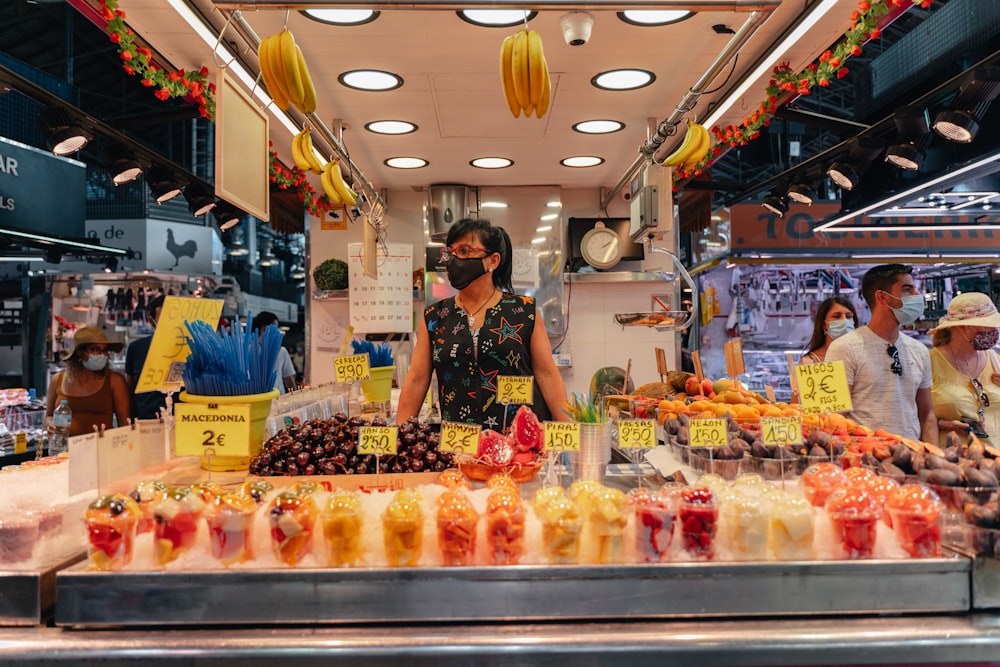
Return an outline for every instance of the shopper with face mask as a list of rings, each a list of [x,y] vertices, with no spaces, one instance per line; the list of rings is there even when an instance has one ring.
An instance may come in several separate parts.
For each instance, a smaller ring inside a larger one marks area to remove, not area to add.
[[[432,372],[437,374],[442,420],[473,423],[499,431],[510,424],[518,405],[504,406],[497,401],[497,377],[502,376],[533,376],[533,395],[530,407],[541,420],[567,421],[565,385],[552,357],[550,341],[533,298],[515,295],[511,287],[512,267],[512,246],[506,231],[485,220],[462,219],[450,228],[442,254],[447,263],[447,276],[458,294],[428,306],[418,324],[417,337],[409,369],[403,383],[397,410],[398,424],[418,414],[431,380]]]
[[[862,280],[862,294],[871,311],[871,319],[868,324],[838,338],[831,343],[825,357],[826,362],[843,361],[853,405],[850,417],[872,429],[881,428],[904,437],[938,443],[938,425],[931,396],[932,376],[928,349],[922,344],[900,331],[901,327],[919,320],[923,313],[924,296],[917,290],[910,265],[889,264],[874,267],[866,272]]]
[[[993,377],[1000,372],[1000,359],[993,350],[1000,337],[1000,314],[989,296],[978,292],[967,292],[954,297],[949,304],[947,314],[931,332],[933,347],[930,353],[933,376],[932,399],[943,441],[948,431],[957,431],[964,436],[971,431],[988,443],[1000,442],[1000,387]]]
[[[856,329],[859,323],[856,311],[850,300],[841,296],[834,296],[823,301],[818,308],[815,316],[813,332],[807,353],[800,359],[799,364],[812,364],[824,361],[826,353],[832,341]]]
[[[121,352],[123,343],[110,341],[99,327],[87,326],[76,331],[70,348],[63,352],[62,356],[66,369],[53,376],[48,387],[46,414],[49,424],[56,406],[63,400],[67,401],[72,411],[72,421],[69,434],[73,436],[92,432],[95,427],[114,428],[113,419],[117,419],[117,426],[127,425],[129,419],[131,396],[125,377],[110,368],[108,352]]]

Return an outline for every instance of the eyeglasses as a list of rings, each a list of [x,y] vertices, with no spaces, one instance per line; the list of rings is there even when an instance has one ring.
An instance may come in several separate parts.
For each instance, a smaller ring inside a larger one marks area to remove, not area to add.
[[[985,421],[985,408],[990,406],[990,400],[979,380],[973,377],[970,381],[976,393],[977,399],[981,406],[977,410],[980,421]]]
[[[89,345],[84,348],[84,352],[93,353],[106,353],[109,348],[105,346],[101,345]]]
[[[467,244],[463,244],[455,247],[445,247],[441,248],[441,257],[442,261],[447,261],[453,256],[459,259],[483,258],[492,253],[486,249]]]
[[[891,372],[898,376],[902,376],[903,370],[897,347],[893,345],[888,345],[887,350],[887,354],[891,357],[892,361],[890,368]]]

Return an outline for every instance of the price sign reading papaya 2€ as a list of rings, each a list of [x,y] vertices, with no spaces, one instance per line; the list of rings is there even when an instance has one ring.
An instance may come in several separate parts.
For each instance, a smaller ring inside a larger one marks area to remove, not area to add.
[[[836,361],[796,366],[796,370],[802,413],[806,415],[852,410],[852,403],[843,361]]]
[[[543,434],[545,450],[560,451],[580,451],[580,424],[577,422],[547,422],[543,422],[544,436]]]
[[[533,377],[509,376],[497,376],[497,401],[503,404],[528,404],[532,403],[533,397]]]
[[[651,449],[656,446],[655,423],[652,419],[632,419],[630,420],[619,420],[618,437],[618,445],[620,449]]]
[[[728,444],[727,425],[726,420],[721,418],[699,418],[689,420],[689,435],[691,447],[720,447]]]
[[[382,455],[393,454],[397,453],[397,438],[398,432],[396,426],[361,426],[359,430],[359,437],[358,452],[363,455],[370,454]]]
[[[200,456],[208,454],[231,457],[246,457],[250,455],[250,404],[205,404],[177,403],[175,407],[175,452],[177,456]]]
[[[803,443],[801,419],[796,416],[781,416],[779,417],[761,417],[761,430],[763,445],[791,445]]]
[[[334,359],[335,373],[335,378],[337,382],[351,382],[361,380],[367,380],[371,378],[370,371],[369,359],[367,354],[354,355],[338,357]]]
[[[439,449],[448,452],[473,453],[477,450],[481,426],[474,424],[445,421],[441,425]]]

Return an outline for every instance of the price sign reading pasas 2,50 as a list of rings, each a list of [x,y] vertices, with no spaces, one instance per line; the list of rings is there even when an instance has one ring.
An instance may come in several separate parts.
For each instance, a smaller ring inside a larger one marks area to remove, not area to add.
[[[359,454],[374,454],[379,456],[397,453],[397,428],[393,426],[361,426],[359,430],[359,439],[358,450]]]
[[[497,401],[503,404],[528,404],[532,403],[533,397],[533,377],[509,376],[497,376]]]
[[[689,420],[690,447],[720,447],[728,444],[727,427],[726,420],[721,418],[699,418]]]
[[[580,451],[580,424],[576,422],[543,422],[544,434],[544,445],[545,449],[555,451]]]
[[[175,407],[175,453],[179,456],[199,456],[211,453],[215,456],[245,457],[250,455],[250,406],[246,404],[219,405],[207,404],[177,403]]]
[[[475,453],[478,447],[479,436],[481,431],[481,425],[474,424],[444,421],[441,425],[439,449],[442,451],[464,453]]]
[[[801,420],[798,416],[782,416],[780,417],[761,417],[761,429],[763,445],[791,445],[803,443]]]
[[[351,382],[361,380],[366,380],[371,379],[369,361],[367,354],[352,355],[334,358],[335,374],[335,378],[337,382]]]
[[[852,403],[843,362],[836,361],[796,366],[798,388],[803,414],[807,415],[852,410]]]
[[[656,442],[654,421],[650,419],[634,419],[630,420],[619,420],[618,439],[618,445],[620,449],[633,449],[637,448],[650,449],[656,447]]]

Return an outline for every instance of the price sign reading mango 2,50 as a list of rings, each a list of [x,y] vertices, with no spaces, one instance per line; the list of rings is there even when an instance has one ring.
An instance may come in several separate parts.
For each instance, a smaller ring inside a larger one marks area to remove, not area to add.
[[[335,373],[335,378],[337,382],[351,382],[361,380],[366,380],[371,379],[369,361],[367,354],[354,355],[338,357],[334,359]]]
[[[359,430],[359,436],[358,453],[364,455],[369,454],[382,455],[393,454],[397,453],[397,428],[393,426],[361,426]]]
[[[721,418],[699,418],[689,420],[690,447],[720,447],[728,444],[727,427],[726,420]]]
[[[782,416],[780,417],[761,417],[761,430],[763,445],[791,445],[803,443],[801,419],[796,416]]]
[[[580,424],[577,422],[543,422],[544,434],[544,445],[545,449],[555,451],[580,451]]]
[[[625,420],[619,420],[618,437],[618,444],[620,449],[651,449],[656,446],[655,423],[652,419],[639,419]]]
[[[497,401],[503,404],[528,404],[532,403],[533,397],[533,377],[509,376],[498,376],[497,381]]]
[[[806,415],[844,411],[853,409],[843,361],[798,365],[796,370],[802,413]]]
[[[477,450],[481,426],[474,424],[445,421],[441,425],[439,449],[443,451],[464,453],[466,452],[473,453]]]

